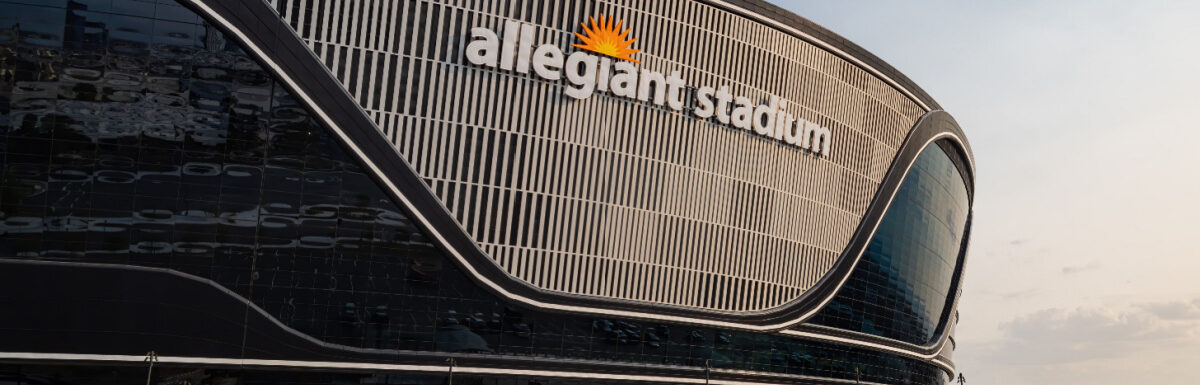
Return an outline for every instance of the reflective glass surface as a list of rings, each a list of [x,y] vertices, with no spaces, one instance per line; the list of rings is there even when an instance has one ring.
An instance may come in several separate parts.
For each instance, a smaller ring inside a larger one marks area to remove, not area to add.
[[[810,322],[894,339],[920,345],[934,342],[944,317],[953,276],[963,244],[963,235],[969,213],[969,201],[964,181],[953,162],[939,146],[933,144],[923,151],[903,182],[890,207],[850,278],[832,301]]]
[[[22,385],[120,385],[150,383],[158,385],[274,385],[283,384],[306,385],[482,385],[604,385],[631,384],[623,381],[586,380],[528,376],[493,376],[456,373],[451,376],[447,373],[424,373],[420,374],[387,372],[378,373],[346,370],[321,372],[315,371],[260,370],[252,368],[211,368],[177,365],[164,366],[156,365],[151,372],[147,366],[100,366],[86,365],[72,366],[60,365],[0,364],[0,383]],[[652,382],[638,382],[643,385],[666,385]]]
[[[370,373],[348,371],[327,373],[305,371],[219,369],[179,366],[155,366],[151,372],[146,366],[113,367],[109,366],[14,365],[0,365],[0,383],[15,385],[124,385],[145,383],[149,377],[151,383],[157,385],[391,385],[626,385],[631,383],[598,380],[586,381],[567,379],[521,376],[513,376],[501,378],[457,373],[453,375],[453,382],[446,373],[430,374]],[[664,385],[656,383],[637,383],[643,385]]]
[[[417,351],[463,352],[701,366],[709,359],[714,367],[852,379],[858,371],[865,382],[940,384],[945,376],[931,364],[874,351],[770,335],[624,320],[567,316],[514,306],[488,293],[456,267],[392,201],[336,139],[267,72],[233,42],[185,8],[168,1],[72,0],[32,2],[0,1],[0,251],[1,257],[162,267],[213,280],[259,306],[286,325],[321,340],[346,346]]]

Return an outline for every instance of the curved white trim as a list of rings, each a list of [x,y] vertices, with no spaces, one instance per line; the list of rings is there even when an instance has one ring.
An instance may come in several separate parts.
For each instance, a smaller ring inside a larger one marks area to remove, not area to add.
[[[950,323],[944,333],[945,333],[941,346],[936,356],[930,362],[941,367],[945,370],[952,376],[955,372],[956,367],[952,361],[942,354],[948,349],[952,350],[956,348],[954,343],[950,343],[951,337],[957,326],[957,321],[949,320]]]
[[[97,263],[29,260],[10,260],[0,259],[0,264],[62,265],[79,266],[108,269],[127,269],[168,274],[185,279],[202,283],[224,293],[234,299],[247,305],[254,311],[281,329],[316,345],[328,348],[352,351],[359,353],[386,354],[390,351],[386,349],[363,348],[326,342],[299,331],[283,323],[248,299],[209,279],[196,276],[165,268],[125,265],[117,265]],[[122,361],[129,357],[134,357],[140,360],[145,356],[102,355],[63,353],[24,353],[0,352],[0,358],[85,360]],[[361,365],[377,365],[366,363],[333,362],[331,366],[318,366],[324,368],[355,368],[389,370],[410,370],[408,369],[389,369],[382,367],[367,367]],[[219,358],[189,358],[187,359],[200,360],[191,363],[228,364],[239,359]],[[720,369],[732,373],[741,373],[757,375],[779,375],[774,373]],[[314,363],[328,364],[328,362],[308,361],[288,361],[277,362],[298,363],[305,363],[298,366],[310,366]],[[952,365],[934,360],[933,363],[942,366],[944,370],[952,372]],[[276,362],[273,360],[252,360],[264,366],[263,362]],[[902,350],[892,350],[896,352],[904,354]],[[784,334],[792,334],[790,329]],[[940,351],[933,356],[940,356]],[[438,366],[442,371],[446,368]]]
[[[278,78],[287,83],[297,96],[351,149],[391,192],[412,214],[413,219],[417,220],[443,247],[448,253],[458,260],[465,270],[480,283],[513,300],[530,306],[561,311],[608,317],[618,317],[650,320],[761,332],[773,332],[793,326],[811,317],[829,302],[850,276],[843,277],[834,291],[812,310],[795,319],[770,325],[757,325],[633,311],[603,309],[550,303],[512,293],[483,275],[441,235],[406,196],[393,184],[391,180],[349,137],[304,89],[268,55],[246,35],[221,16],[201,0],[179,0],[188,2],[205,13],[207,18],[220,24],[238,38],[238,42],[253,53],[265,64],[270,67]],[[784,330],[780,333],[821,341],[837,343],[896,353],[907,357],[929,360],[930,356],[875,343],[806,332]],[[954,133],[940,133],[920,146],[922,150],[935,141],[942,138],[950,138],[962,145],[963,141]],[[898,189],[889,196],[882,215],[886,215]],[[907,175],[915,163],[915,159],[906,166],[903,175]],[[869,236],[873,237],[881,221],[877,221],[873,226]],[[861,258],[863,249],[854,258],[852,269]],[[920,125],[920,120],[914,126]]]
[[[935,353],[929,354],[924,354],[892,346],[872,343],[844,337],[838,337],[798,330],[780,330],[781,334],[828,341],[851,345],[866,346],[875,349],[912,357],[928,361],[939,366],[947,372],[953,373],[954,369],[952,364],[936,359],[945,347],[954,325],[950,326],[936,343],[924,347],[900,341],[896,342],[906,346],[911,346],[917,349],[936,347]],[[961,139],[953,133],[945,132],[932,137],[923,144],[917,156],[906,166],[902,179],[907,177],[920,154],[936,141],[945,138],[949,138],[961,144]],[[828,304],[849,278],[851,274],[846,274],[838,284],[834,294],[826,297],[820,304],[802,315],[800,319],[805,320],[813,316]],[[868,239],[873,238],[884,218],[891,207],[900,188],[896,188],[889,196],[880,220],[876,222],[873,226]],[[850,268],[852,272],[857,266],[866,248],[864,247],[854,259]],[[838,330],[854,334],[864,334],[846,330]],[[959,298],[955,298],[956,305]]]
[[[843,59],[849,61],[866,70],[878,78],[884,81],[916,103],[927,112],[932,111],[931,107],[924,103],[909,90],[878,70],[855,57],[819,39],[783,23],[721,0],[703,0],[707,2],[712,3],[752,18],[761,23],[770,25],[776,28],[786,31],[837,55]]]
[[[784,330],[780,332],[782,334],[814,339],[821,338],[837,339],[840,343],[853,345],[866,344],[874,345],[876,350],[881,350],[896,354],[905,355],[924,360],[934,364],[940,367],[945,371],[949,373],[954,373],[954,364],[941,356],[942,352],[947,348],[947,343],[952,332],[956,324],[951,324],[943,334],[942,338],[936,343],[929,346],[937,348],[935,352],[930,354],[919,354],[905,349],[889,346],[869,343],[845,337],[836,337],[804,331],[792,330]],[[912,344],[900,342],[902,344],[919,348],[919,346]],[[855,334],[863,334],[857,332],[849,331],[843,331]]]
[[[788,326],[801,322],[810,318],[823,309],[836,295],[848,280],[851,274],[846,274],[841,278],[832,294],[826,297],[819,304],[800,316]],[[934,136],[921,145],[918,153],[918,157],[914,157],[913,160],[906,165],[901,177],[901,184],[908,175],[920,154],[933,143],[938,140],[945,138],[949,138],[961,144],[962,142],[958,136],[952,133],[945,132]],[[890,209],[899,189],[899,187],[890,193],[880,215],[880,220],[874,223],[868,235],[867,239],[873,238],[887,213]],[[852,272],[860,261],[863,254],[867,248],[863,247],[854,258],[849,270]],[[781,333],[790,334],[791,330],[785,330]],[[920,121],[916,124],[919,125]]]
[[[926,355],[926,357],[935,357],[945,351],[948,345],[956,325],[948,320],[947,329],[943,332],[942,336],[939,340],[927,345],[919,345],[897,340],[891,340],[898,344],[909,347],[915,350],[919,349],[923,350],[932,349],[937,349],[937,353]],[[810,324],[804,326],[819,329],[827,330],[845,335],[845,334],[862,336],[865,338],[881,338],[878,336],[852,330],[842,329],[821,325],[814,325]],[[793,330],[782,330],[781,334],[801,335],[805,332]]]
[[[952,377],[955,372],[956,374],[956,369],[952,363],[948,361],[945,357],[939,356],[930,362],[940,367],[945,371]]]
[[[686,384],[747,385],[759,385],[792,384],[796,379],[849,384],[879,384],[877,383],[819,377],[711,369],[712,372],[723,373],[760,375],[764,377],[792,380],[786,381],[766,382],[695,378],[686,378],[651,375],[546,370],[514,369],[474,366],[456,366],[452,367],[454,373],[465,374],[543,377],[598,380]],[[362,362],[308,361],[163,356],[159,355],[157,363],[170,364],[219,365],[279,368],[283,367],[294,368],[391,371],[449,374],[449,366],[366,363]],[[0,352],[0,359],[20,360],[70,361],[118,362],[145,363],[146,355],[117,355],[49,353]]]

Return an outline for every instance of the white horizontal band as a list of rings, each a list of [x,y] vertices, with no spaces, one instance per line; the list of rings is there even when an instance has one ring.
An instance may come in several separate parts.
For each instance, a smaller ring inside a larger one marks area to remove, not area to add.
[[[156,362],[164,364],[213,365],[271,368],[290,368],[387,371],[447,374],[451,371],[449,365],[416,365],[352,362],[275,360],[197,357],[163,356],[159,355]],[[459,374],[520,376],[596,380],[688,384],[749,385],[762,385],[789,384],[793,381],[742,381],[715,379],[673,377],[650,375],[547,370],[513,369],[455,365],[452,372]],[[15,360],[60,361],[82,361],[116,363],[140,363],[146,361],[147,356],[135,355],[117,355],[17,352],[0,352],[0,359]],[[795,379],[819,379],[824,382],[855,384],[876,384],[876,383],[806,376],[762,374],[768,377]],[[710,369],[714,372],[759,375],[761,373]]]

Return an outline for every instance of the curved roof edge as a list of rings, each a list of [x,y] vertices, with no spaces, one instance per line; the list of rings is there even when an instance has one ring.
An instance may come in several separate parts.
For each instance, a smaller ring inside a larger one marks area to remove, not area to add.
[[[728,8],[728,4],[799,30],[822,42],[842,51],[872,68],[897,83],[908,91],[921,102],[929,106],[931,110],[938,110],[943,109],[930,95],[906,76],[886,62],[860,46],[820,25],[794,13],[764,0],[698,0],[700,1],[738,14],[738,10]]]

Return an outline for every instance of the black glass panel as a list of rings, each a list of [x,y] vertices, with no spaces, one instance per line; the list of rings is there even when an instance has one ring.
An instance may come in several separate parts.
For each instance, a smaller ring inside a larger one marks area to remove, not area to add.
[[[484,290],[455,266],[391,200],[335,138],[284,87],[233,42],[185,8],[168,1],[0,2],[0,257],[161,267],[209,279],[250,300],[286,325],[320,340],[352,347],[573,358],[608,361],[718,367],[893,383],[938,384],[946,378],[934,365],[885,353],[780,336],[626,320],[567,316],[512,305]],[[243,341],[240,334],[226,340]]]
[[[221,369],[172,365],[168,366],[157,365],[151,370],[148,365],[123,367],[101,366],[23,365],[0,365],[0,383],[16,385],[123,385],[149,383],[157,385],[391,385],[625,385],[630,383],[598,380],[580,380],[524,376],[494,377],[456,373],[452,376],[447,373],[395,373],[331,372],[263,370]],[[640,385],[665,385],[648,382]]]
[[[587,380],[528,376],[498,376],[455,373],[425,373],[328,371],[299,371],[216,368],[174,365],[167,366],[157,365],[151,369],[148,365],[137,366],[49,365],[0,365],[0,383],[27,385],[107,385],[151,383],[158,385],[254,385],[281,384],[304,385],[447,385],[451,384],[470,385],[607,385],[630,384],[626,382],[600,379]],[[666,385],[652,382],[642,382],[641,385]]]
[[[920,345],[936,342],[946,311],[954,273],[963,243],[963,236],[969,213],[969,202],[964,181],[956,167],[940,146],[932,145],[923,151],[906,177],[855,270],[834,299],[810,322],[894,339]]]

